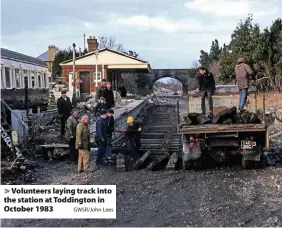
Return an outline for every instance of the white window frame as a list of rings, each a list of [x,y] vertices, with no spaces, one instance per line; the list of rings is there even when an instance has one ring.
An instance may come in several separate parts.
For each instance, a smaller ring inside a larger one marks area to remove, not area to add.
[[[14,68],[14,85],[16,89],[18,89],[22,88],[22,83],[21,80],[22,82],[21,77],[21,69],[19,68]],[[19,81],[19,86],[17,86],[16,69],[17,71],[18,69]]]
[[[42,83],[42,88],[49,88],[49,77],[47,72],[43,72],[42,75],[42,76],[44,79],[43,78],[44,81]]]
[[[4,70],[5,67],[2,63],[1,66],[1,89],[4,89],[6,87],[5,78],[5,68]]]
[[[96,78],[96,71],[94,71],[93,74],[93,81],[95,84],[96,80],[98,82],[102,82],[102,76],[101,71],[97,71],[97,80]]]
[[[24,81],[23,72],[23,68],[21,67],[19,68],[20,80],[21,84],[21,88],[24,88]]]
[[[5,87],[6,89],[10,89],[13,88],[13,81],[11,75],[11,67],[5,66],[4,67],[4,71],[5,83]],[[7,87],[6,78],[6,68],[9,68],[9,75],[10,83],[10,87]]]
[[[37,84],[38,88],[44,88],[42,84],[42,72],[37,71]]]
[[[25,87],[24,81],[24,77],[25,77],[24,71],[26,71],[26,75],[28,79],[28,88],[30,88],[29,83],[30,82],[29,75],[29,71],[23,68],[22,71],[22,80],[23,84],[22,82],[23,88]]]
[[[69,78],[69,84],[68,82],[69,88],[69,90],[72,90],[73,86],[74,79],[73,81],[74,77],[73,79],[73,72],[69,72],[68,76],[69,74],[68,80]],[[77,72],[75,72],[75,75],[74,73],[76,80],[77,78]],[[70,79],[71,77],[71,81]]]
[[[33,89],[36,88],[36,81],[35,74],[36,76],[36,71],[32,70],[34,71],[29,71],[29,88],[33,88]],[[32,77],[34,77],[33,81],[34,79],[34,87],[32,85]]]
[[[47,81],[46,80],[46,72],[43,72],[42,75],[42,80],[43,78],[42,83],[42,88],[46,88]]]

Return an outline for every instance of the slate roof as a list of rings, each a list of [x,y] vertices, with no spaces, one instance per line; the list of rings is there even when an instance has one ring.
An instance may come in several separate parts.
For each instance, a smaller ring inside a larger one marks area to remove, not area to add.
[[[106,51],[108,51],[122,56],[136,60],[143,63],[147,63],[149,62],[133,57],[134,56],[130,56],[126,54],[116,51],[106,48],[102,48],[104,49],[100,49],[99,52],[100,53]],[[81,59],[95,54],[95,51],[91,51],[93,52],[88,52],[88,53],[79,57],[76,57],[75,60]],[[66,61],[65,61],[60,64],[65,64],[73,61],[73,59],[71,59]]]
[[[7,49],[1,48],[1,58],[12,60],[16,61],[30,64],[40,66],[46,67],[46,66],[45,62],[37,58],[36,58],[26,55],[16,52],[12,51]]]
[[[47,51],[38,56],[37,58],[43,61],[48,61],[48,49]],[[56,54],[57,54],[59,50],[57,47],[56,50]]]
[[[43,53],[37,57],[39,59],[43,61],[47,61],[48,59],[48,51],[47,51]]]

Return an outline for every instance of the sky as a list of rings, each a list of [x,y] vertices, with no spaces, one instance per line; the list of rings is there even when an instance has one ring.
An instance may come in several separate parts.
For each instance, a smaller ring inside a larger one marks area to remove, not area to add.
[[[83,49],[83,34],[86,33],[86,38],[90,36],[115,36],[118,43],[122,44],[125,49],[136,51],[142,59],[148,61],[153,69],[166,68],[190,68],[194,60],[198,61],[201,49],[209,52],[212,40],[217,39],[221,45],[230,41],[230,36],[240,20],[246,18],[249,13],[253,14],[254,20],[263,28],[271,25],[272,21],[281,16],[282,6],[281,0],[203,0],[1,0],[1,47],[36,57],[46,51],[49,45],[53,44],[61,49],[68,48],[74,43]]]

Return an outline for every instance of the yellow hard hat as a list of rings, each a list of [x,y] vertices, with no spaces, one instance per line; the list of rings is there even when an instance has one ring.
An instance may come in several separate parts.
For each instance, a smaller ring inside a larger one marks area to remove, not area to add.
[[[131,116],[130,115],[127,119],[127,123],[133,123],[134,121],[133,117]]]

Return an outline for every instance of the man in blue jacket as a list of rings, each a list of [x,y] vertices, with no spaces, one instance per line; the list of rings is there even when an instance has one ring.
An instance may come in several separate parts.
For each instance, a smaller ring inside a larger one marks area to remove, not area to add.
[[[99,116],[96,123],[96,133],[95,140],[98,148],[98,152],[96,160],[96,164],[97,168],[100,168],[103,164],[102,165],[102,160],[105,154],[106,147],[107,129],[107,121],[106,123],[107,116],[106,111],[102,110],[100,114],[100,118]]]

